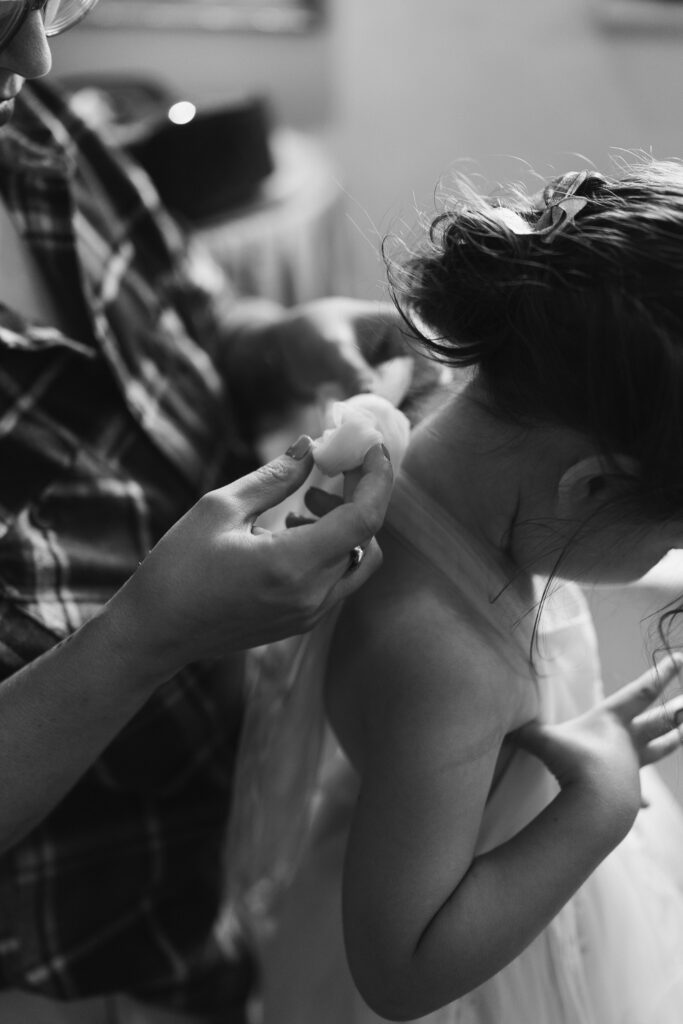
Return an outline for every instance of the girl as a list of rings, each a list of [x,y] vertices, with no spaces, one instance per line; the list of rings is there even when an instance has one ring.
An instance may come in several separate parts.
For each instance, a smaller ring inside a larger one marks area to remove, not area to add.
[[[626,583],[643,575],[683,538],[683,165],[645,162],[612,179],[591,171],[569,174],[549,184],[538,202],[515,192],[505,199],[483,199],[466,190],[432,226],[424,250],[391,274],[398,302],[431,354],[460,372],[452,395],[414,431],[398,478],[383,536],[384,567],[344,606],[327,658],[327,713],[356,779],[343,868],[343,930],[351,978],[370,1010],[332,996],[341,974],[322,954],[334,875],[330,824],[319,832],[282,920],[287,968],[271,980],[273,1019],[286,1020],[287,992],[295,992],[297,1022],[428,1019],[456,1024],[679,1024],[683,1005],[683,815],[651,769],[638,770],[679,746],[683,700],[663,695],[682,663],[666,655],[647,676],[602,699],[594,636],[578,583]],[[291,925],[312,939],[298,978]]]

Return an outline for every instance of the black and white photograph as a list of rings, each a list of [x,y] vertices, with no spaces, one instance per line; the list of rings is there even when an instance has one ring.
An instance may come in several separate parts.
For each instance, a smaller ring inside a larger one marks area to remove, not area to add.
[[[683,0],[0,0],[0,779],[0,1024],[680,1024],[683,1020]]]

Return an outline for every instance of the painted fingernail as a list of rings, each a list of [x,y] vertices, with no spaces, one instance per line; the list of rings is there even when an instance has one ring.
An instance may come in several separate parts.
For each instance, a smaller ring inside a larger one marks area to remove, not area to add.
[[[286,528],[295,528],[304,525],[309,525],[315,522],[315,520],[310,518],[298,515],[291,512],[287,514],[285,521]]]
[[[295,460],[299,461],[303,459],[310,450],[312,443],[311,438],[307,435],[302,435],[286,450],[285,454]]]

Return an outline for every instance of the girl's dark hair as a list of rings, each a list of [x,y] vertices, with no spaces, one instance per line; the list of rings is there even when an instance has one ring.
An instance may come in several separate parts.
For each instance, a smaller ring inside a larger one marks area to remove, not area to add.
[[[484,198],[464,183],[449,201],[448,209],[433,220],[423,247],[400,262],[389,262],[389,279],[395,302],[429,354],[452,367],[475,366],[498,413],[522,424],[562,424],[588,435],[605,454],[622,453],[635,460],[641,470],[633,482],[633,506],[647,519],[679,518],[683,508],[683,163],[643,159],[631,162],[615,177],[585,174],[573,196],[585,200],[553,230],[544,230],[556,191],[552,182],[539,199],[516,190],[506,198]]]

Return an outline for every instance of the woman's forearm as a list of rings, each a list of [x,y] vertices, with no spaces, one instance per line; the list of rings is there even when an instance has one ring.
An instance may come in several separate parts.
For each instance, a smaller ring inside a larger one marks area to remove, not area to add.
[[[427,1014],[477,987],[518,956],[544,928],[630,828],[632,815],[614,813],[597,794],[587,794],[583,787],[567,788],[532,822],[506,843],[476,858],[452,894],[426,926],[417,942],[411,962],[397,970],[395,977],[376,1000],[373,993],[363,993],[375,1010],[390,1019],[409,1020]]]
[[[282,501],[306,481],[313,461],[309,450],[279,457],[245,477],[204,495],[160,540],[103,610],[65,641],[0,684],[0,850],[6,849],[39,822],[54,806],[156,690],[185,666],[200,660],[218,661],[248,649],[308,631],[325,615],[333,605],[361,585],[380,563],[380,552],[374,539],[389,501],[393,476],[390,462],[379,443],[365,455],[361,477],[350,499],[311,526],[275,534],[251,529],[258,515]],[[362,566],[349,574],[349,551],[362,543],[365,554]]]
[[[127,656],[125,638],[121,637],[106,612],[88,622],[71,637],[0,683],[0,777],[2,784],[0,803],[0,851],[6,850],[34,827],[72,787],[114,737],[143,705],[163,680],[137,669],[134,658]]]

